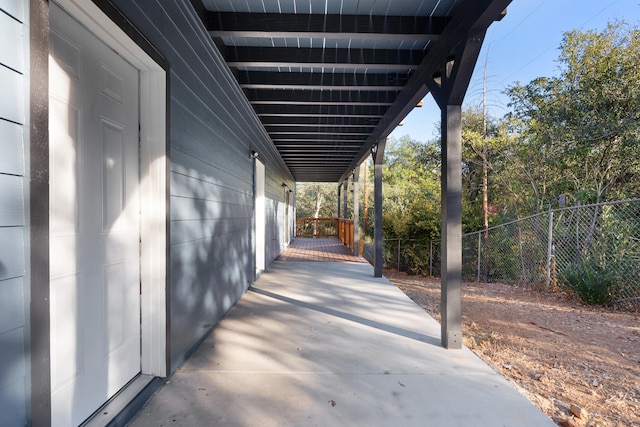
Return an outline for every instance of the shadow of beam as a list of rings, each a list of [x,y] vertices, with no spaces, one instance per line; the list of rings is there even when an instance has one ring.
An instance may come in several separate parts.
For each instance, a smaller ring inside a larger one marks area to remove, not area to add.
[[[439,338],[433,337],[383,323],[364,318],[359,316],[320,306],[273,293],[256,287],[251,287],[249,291],[271,298],[329,315],[351,321],[386,332],[398,335],[421,342],[441,347]]]

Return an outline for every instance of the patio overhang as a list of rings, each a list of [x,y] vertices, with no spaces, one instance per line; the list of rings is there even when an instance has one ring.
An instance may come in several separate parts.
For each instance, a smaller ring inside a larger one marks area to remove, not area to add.
[[[482,43],[485,31],[492,22],[501,19],[510,0],[422,0],[345,2],[340,0],[246,0],[241,2],[228,0],[192,0],[207,29],[296,181],[301,182],[343,182],[382,139],[386,138],[400,122],[434,86],[435,79],[446,72],[447,67],[460,62],[469,43]],[[462,69],[456,65],[452,79],[462,81],[449,99],[461,104],[475,60]]]
[[[441,221],[442,249],[442,344],[448,348],[461,348],[461,272],[462,258],[461,235],[461,106],[488,27],[504,16],[510,0],[362,0],[358,1],[330,0],[192,0],[209,34],[218,48],[296,182],[335,182],[344,184],[345,207],[348,180],[367,157],[373,154],[375,165],[375,247],[374,276],[381,277],[382,271],[382,164],[386,138],[414,107],[430,92],[441,109],[442,155]]]

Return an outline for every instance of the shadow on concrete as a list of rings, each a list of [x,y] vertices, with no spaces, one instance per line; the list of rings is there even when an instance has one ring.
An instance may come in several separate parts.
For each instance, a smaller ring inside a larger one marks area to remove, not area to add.
[[[383,331],[395,334],[429,344],[440,346],[440,340],[434,337],[421,334],[412,331],[387,324],[375,321],[359,316],[343,312],[326,307],[301,301],[261,289],[254,286],[248,291],[256,293],[304,308],[316,311],[374,328]]]

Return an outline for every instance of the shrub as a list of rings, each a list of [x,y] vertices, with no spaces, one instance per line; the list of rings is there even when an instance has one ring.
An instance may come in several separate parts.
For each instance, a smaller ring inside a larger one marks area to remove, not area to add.
[[[613,299],[613,293],[616,280],[615,272],[597,265],[589,259],[583,258],[578,265],[570,265],[563,271],[560,277],[561,281],[572,290],[586,303],[592,305],[610,305]]]

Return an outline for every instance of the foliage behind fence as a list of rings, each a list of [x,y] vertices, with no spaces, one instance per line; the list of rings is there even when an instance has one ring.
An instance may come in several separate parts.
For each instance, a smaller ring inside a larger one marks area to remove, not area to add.
[[[516,284],[542,290],[572,289],[587,301],[585,297],[597,292],[604,298],[598,302],[630,310],[640,310],[640,199],[558,209],[476,232],[465,234],[462,239],[463,253],[463,277],[467,280]],[[385,239],[384,256],[386,266],[415,274],[440,276],[440,240],[422,241],[415,239],[397,239]]]

